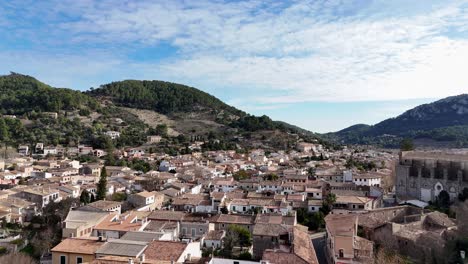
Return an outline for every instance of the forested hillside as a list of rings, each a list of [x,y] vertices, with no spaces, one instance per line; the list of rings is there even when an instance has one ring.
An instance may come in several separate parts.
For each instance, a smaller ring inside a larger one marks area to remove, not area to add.
[[[456,96],[448,97],[429,104],[425,104],[414,108],[405,112],[397,117],[385,120],[373,126],[363,125],[355,125],[337,132],[326,134],[328,138],[346,143],[363,144],[375,144],[390,147],[397,147],[403,138],[411,138],[417,140],[430,140],[438,142],[447,142],[451,146],[465,147],[468,146],[468,94],[463,94]]]
[[[173,83],[158,81],[142,81],[130,80],[110,83],[85,92],[62,88],[54,88],[39,81],[32,77],[15,73],[0,77],[0,142],[15,146],[22,144],[30,145],[40,142],[49,145],[75,146],[79,144],[86,144],[98,148],[107,148],[109,143],[105,135],[105,131],[120,131],[120,137],[112,142],[113,147],[138,146],[144,144],[148,135],[160,135],[166,137],[168,144],[164,146],[172,153],[177,154],[176,146],[187,145],[191,138],[210,141],[205,147],[213,149],[235,148],[239,145],[250,146],[254,141],[258,147],[266,144],[272,146],[293,144],[297,133],[308,141],[317,137],[312,133],[285,123],[271,120],[268,116],[253,116],[226,104],[217,98],[195,88]],[[136,109],[145,109],[157,115],[163,115],[166,121],[148,122]],[[178,133],[172,136],[168,133],[169,125],[175,125],[169,128]]]
[[[61,110],[89,109],[93,110],[97,109],[99,105],[96,100],[80,92],[69,89],[53,88],[39,81],[32,77],[14,73],[8,75],[0,76],[0,112],[3,114],[21,114],[33,111],[51,111],[55,112]]]
[[[247,114],[240,110],[226,104],[217,98],[209,94],[192,87],[174,83],[159,81],[150,81],[126,80],[125,81],[115,82],[101,86],[88,92],[91,96],[110,100],[117,105],[136,108],[153,110],[163,114],[173,115],[181,112],[186,113],[206,113],[205,117],[209,118],[219,123],[248,131],[252,131],[278,129],[289,130],[286,126],[280,122],[272,121],[269,117],[265,116],[258,117]],[[291,126],[290,130],[294,130]]]

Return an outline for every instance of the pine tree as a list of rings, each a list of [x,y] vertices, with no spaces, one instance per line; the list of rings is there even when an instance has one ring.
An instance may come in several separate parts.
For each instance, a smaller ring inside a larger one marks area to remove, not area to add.
[[[100,179],[97,186],[97,195],[96,199],[98,200],[102,200],[106,197],[107,181],[107,174],[105,165],[101,171]]]

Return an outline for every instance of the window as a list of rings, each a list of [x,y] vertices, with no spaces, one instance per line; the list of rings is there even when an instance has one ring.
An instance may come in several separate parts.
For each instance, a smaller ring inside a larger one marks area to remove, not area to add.
[[[60,264],[66,264],[66,256],[62,255],[60,257]]]
[[[83,263],[83,258],[81,257],[77,257],[76,259],[76,263],[78,264]]]

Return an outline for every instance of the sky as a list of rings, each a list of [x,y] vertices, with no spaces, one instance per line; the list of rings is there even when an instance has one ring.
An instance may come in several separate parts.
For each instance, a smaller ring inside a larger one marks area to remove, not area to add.
[[[128,1],[94,0],[12,0],[0,2],[0,75],[11,71],[31,75],[50,85],[84,90],[114,81],[129,79],[162,80],[180,83],[199,88],[238,108],[256,115],[269,115],[272,119],[285,121],[316,132],[336,131],[357,123],[374,124],[387,118],[394,117],[415,106],[449,96],[468,92],[468,1],[432,0],[323,0],[273,1],[174,0],[162,1],[150,0]]]

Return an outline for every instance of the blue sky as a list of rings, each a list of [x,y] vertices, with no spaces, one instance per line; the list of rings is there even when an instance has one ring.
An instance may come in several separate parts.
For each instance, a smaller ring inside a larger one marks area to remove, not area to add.
[[[258,115],[264,114],[318,132],[335,131],[357,123],[373,124],[386,118],[393,117],[415,106],[448,96],[468,92],[468,1],[389,0],[240,1],[205,0],[189,1],[141,1],[55,0],[48,1],[14,0],[0,2],[0,73],[5,74],[11,71],[32,75],[53,86],[74,88],[83,90],[113,81],[127,79],[157,79],[187,84],[206,91],[243,110]]]

